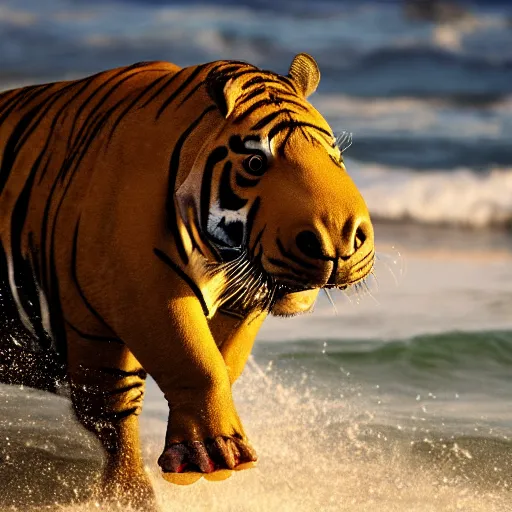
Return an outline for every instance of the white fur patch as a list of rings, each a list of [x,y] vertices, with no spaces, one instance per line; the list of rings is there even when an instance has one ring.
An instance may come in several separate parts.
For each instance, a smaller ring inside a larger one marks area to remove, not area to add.
[[[228,246],[233,247],[233,241],[229,238],[224,230],[219,225],[223,218],[226,224],[226,225],[235,222],[242,222],[244,229],[244,238],[245,236],[245,228],[247,220],[247,212],[246,208],[237,211],[221,209],[217,200],[210,208],[207,227],[208,233],[227,244]]]
[[[14,268],[13,263],[11,258],[7,255],[8,272],[8,276],[11,293],[16,305],[18,312],[20,318],[23,324],[32,335],[36,336],[34,328],[29,316],[23,307],[19,296],[15,281],[14,274]]]
[[[250,140],[244,143],[244,146],[248,149],[252,149],[262,151],[266,155],[267,159],[273,158],[273,148],[271,143],[269,143],[268,138],[264,137],[260,142],[256,141]]]

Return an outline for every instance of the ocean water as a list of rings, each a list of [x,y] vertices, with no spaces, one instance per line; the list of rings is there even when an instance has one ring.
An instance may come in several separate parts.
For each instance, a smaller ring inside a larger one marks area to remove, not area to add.
[[[189,487],[172,486],[159,477],[156,460],[162,449],[168,410],[157,386],[150,381],[142,421],[144,455],[163,510],[254,511],[512,511],[512,210],[512,6],[507,2],[460,2],[447,21],[419,19],[400,2],[359,1],[169,1],[1,0],[0,5],[0,89],[49,80],[75,77],[135,61],[161,59],[185,65],[222,58],[242,59],[284,73],[296,52],[307,51],[317,58],[322,72],[322,82],[312,101],[337,131],[353,131],[354,143],[346,153],[347,166],[368,202],[375,224],[379,258],[373,276],[361,290],[321,297],[312,314],[286,319],[271,318],[264,324],[245,372],[233,390],[240,414],[260,458],[258,466],[221,482],[200,481]],[[0,386],[0,510],[98,510],[89,493],[102,464],[98,444],[73,419],[67,399],[32,390]]]

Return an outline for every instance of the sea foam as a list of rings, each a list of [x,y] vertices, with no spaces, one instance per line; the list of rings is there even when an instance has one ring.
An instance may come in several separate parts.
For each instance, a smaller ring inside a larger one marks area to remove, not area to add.
[[[423,172],[416,172],[405,169],[393,169],[383,166],[351,162],[348,166],[368,205],[374,220],[402,221],[406,220],[424,223],[444,225],[457,225],[478,228],[493,226],[508,226],[512,221],[512,168],[493,168],[484,173],[477,173],[468,169],[461,168],[444,172],[435,170]]]

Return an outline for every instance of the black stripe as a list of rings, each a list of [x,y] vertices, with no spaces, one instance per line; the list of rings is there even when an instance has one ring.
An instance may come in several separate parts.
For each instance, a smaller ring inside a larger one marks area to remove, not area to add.
[[[310,136],[310,134],[306,132],[302,126],[299,129],[304,138],[310,143],[313,143],[314,139]]]
[[[19,299],[22,307],[25,312],[34,312],[31,303],[39,304],[38,296],[36,286],[33,282],[30,291],[27,287],[28,282],[27,275],[32,274],[30,266],[22,253],[22,235],[29,209],[29,205],[30,197],[37,171],[43,154],[41,153],[33,164],[29,174],[11,212],[10,238],[11,248],[10,254],[14,272],[14,283],[17,288],[22,289],[22,293],[19,294]],[[33,327],[38,327],[34,330],[40,333],[44,332],[41,322],[33,318],[29,318]],[[40,306],[37,307],[40,313]]]
[[[178,70],[175,74],[170,76],[167,81],[148,98],[140,107],[141,109],[144,108],[155,100],[159,95],[185,72],[186,68]]]
[[[251,127],[251,130],[260,130],[264,128],[269,124],[277,117],[283,114],[299,114],[295,112],[288,109],[279,109],[267,115]]]
[[[256,74],[260,75],[263,73],[256,67],[251,65],[247,65],[247,67],[236,72],[233,72],[229,77],[229,79],[231,79],[235,80],[239,78],[248,74]],[[235,71],[237,70],[232,70]]]
[[[127,81],[138,75],[134,73],[124,77],[114,84],[99,100],[93,108],[93,112],[90,113],[85,121],[79,123],[79,111],[83,110],[84,106],[90,102],[99,92],[108,83],[120,75],[114,76],[95,90],[80,107],[75,115],[72,131],[69,136],[70,143],[72,143],[71,150],[66,160],[67,165],[63,165],[63,172],[61,172],[61,181],[65,178],[72,165],[77,166],[83,158],[85,152],[82,153],[82,157],[78,158],[78,161],[72,162],[77,158],[78,154],[82,147],[88,147],[90,142],[93,137],[91,137],[91,131],[97,133],[112,112],[125,101],[124,98],[104,113],[102,112],[101,108],[119,87]],[[73,142],[74,126],[81,126],[79,130]],[[102,118],[104,122],[99,122]]]
[[[246,90],[248,89],[254,85],[259,84],[266,82],[265,78],[261,75],[257,75],[244,83],[241,88],[242,90]],[[257,69],[253,72],[257,73]]]
[[[157,112],[156,119],[159,119],[165,110],[185,88],[189,86],[201,72],[205,65],[198,65],[183,82],[162,104]]]
[[[207,78],[207,82],[211,80],[216,81],[220,80],[222,81],[226,81],[233,77],[232,73],[239,70],[243,68],[247,69],[248,67],[252,69],[255,67],[246,62],[233,60],[235,61],[217,61],[216,65],[209,70]]]
[[[231,177],[232,163],[228,160],[224,166],[219,183],[218,195],[219,205],[221,209],[235,211],[239,210],[247,204],[248,200],[240,197],[233,191],[231,184]]]
[[[136,376],[144,380],[147,378],[147,372],[142,368],[138,370],[134,371],[125,371],[118,368],[106,367],[100,367],[97,372],[102,372],[115,377],[119,379],[123,379],[123,378]]]
[[[158,61],[141,61],[130,65],[126,67],[125,68],[126,71],[136,70],[141,68],[148,67],[155,64],[156,63],[158,63]]]
[[[246,227],[246,244],[249,244],[254,223],[255,218],[259,210],[261,201],[259,196],[257,197],[251,206],[247,216]]]
[[[263,84],[273,89],[296,97],[297,93],[287,90],[287,84],[282,81],[280,75],[261,75],[260,71],[255,71],[255,73],[259,73],[255,77],[251,78],[244,83],[241,88],[242,90],[246,90],[253,86],[257,84]],[[277,85],[284,87],[277,89],[275,86]]]
[[[46,242],[48,231],[48,224],[50,221],[50,211],[52,204],[52,200],[60,180],[60,176],[64,176],[67,171],[73,162],[68,155],[65,159],[57,176],[53,183],[47,198],[43,218],[40,237],[41,237],[41,267],[42,271],[41,278],[41,282],[44,290],[51,292],[46,274],[47,264]],[[104,83],[93,92],[80,106],[78,110],[83,109],[84,105],[91,101],[93,96],[103,87]],[[78,96],[89,84],[94,77],[84,80],[84,85],[72,99]],[[120,72],[106,82],[107,83],[111,81],[117,77],[123,74]],[[62,92],[61,88],[54,96],[60,97]],[[48,163],[52,152],[48,152]],[[78,120],[76,112],[74,122]],[[42,174],[46,173],[46,168],[42,170]],[[65,193],[61,197],[61,202],[64,197]],[[75,127],[73,124],[72,133]],[[86,125],[89,120],[86,120],[85,123]],[[59,204],[57,211],[60,207]]]
[[[251,130],[260,130],[262,129],[270,123],[277,117],[283,113],[287,112],[291,112],[288,110],[277,110],[273,112],[272,112],[264,117],[259,121],[251,127]]]
[[[11,259],[13,266],[14,276],[14,284],[18,292],[18,298],[22,308],[29,318],[38,346],[47,349],[51,349],[52,341],[50,335],[44,328],[42,322],[42,315],[38,284],[35,273],[30,260],[34,256],[35,250],[32,238],[29,235],[29,258],[26,260],[21,251],[20,240],[21,236],[16,228],[12,243],[15,247],[11,247]],[[3,285],[0,279],[0,295],[6,292],[11,295],[9,283],[7,278],[8,272],[7,262],[3,248],[0,243],[0,253],[4,253],[0,260],[4,260],[4,264],[2,264],[1,272],[5,272],[5,280],[6,290],[2,290]],[[24,205],[17,202],[15,207],[21,208],[21,215],[27,215],[23,211]],[[19,317],[18,309],[15,306],[15,318]],[[14,211],[11,226],[18,220],[14,218]],[[20,218],[20,224],[24,225],[24,219]],[[7,316],[7,312],[2,310],[1,313]]]
[[[51,293],[49,286],[47,274],[47,265],[46,240],[48,231],[47,227],[50,220],[50,211],[52,204],[52,199],[58,184],[58,176],[53,182],[47,198],[42,218],[40,237],[40,243],[41,249],[40,253],[41,269],[40,281],[43,289],[46,293]],[[45,173],[51,156],[51,152],[47,150],[47,162],[45,167],[42,171],[42,175]],[[47,143],[48,145],[49,140],[48,138]]]
[[[90,114],[88,117],[83,123],[79,121],[80,117],[86,108],[101,91],[109,86],[109,84],[125,74],[128,69],[123,68],[106,80],[101,80],[99,85],[92,91],[89,94],[74,113],[74,118],[71,124],[72,127],[68,137],[69,143],[75,145],[77,141],[74,141],[75,131],[75,127],[82,127],[82,130],[79,131],[76,137],[78,140],[81,136],[81,133],[91,116]],[[95,79],[101,79],[103,73],[99,74],[89,78],[88,80],[91,85]],[[101,103],[92,108],[95,112],[101,104]],[[124,78],[123,81],[132,76],[136,76],[136,73]]]
[[[89,87],[89,82],[85,81],[83,86],[76,92],[61,106],[57,112],[53,117],[52,123],[50,129],[47,133],[47,137],[45,145],[41,153],[47,154],[46,164],[39,176],[38,183],[40,185],[45,176],[48,166],[50,159],[51,152],[47,151],[50,144],[51,138],[55,130],[60,124],[60,118],[63,113],[65,114],[68,107],[85,89]],[[59,96],[58,92],[56,95]]]
[[[39,264],[38,256],[39,252],[39,248],[35,244],[34,239],[34,235],[31,230],[28,234],[28,241],[30,256],[30,263],[37,283],[41,282],[40,281],[41,271]]]
[[[78,280],[77,258],[78,246],[78,236],[81,217],[79,216],[75,226],[72,243],[71,266],[71,278],[81,298],[83,303],[91,314],[107,329],[114,334],[114,332],[105,320],[96,310],[91,304],[87,298]],[[105,338],[107,339],[117,338],[114,336]]]
[[[258,101],[254,103],[238,116],[236,118],[233,122],[235,124],[239,124],[252,114],[263,107],[270,106],[274,105],[276,109],[282,111],[281,103],[284,103],[288,105],[292,105],[297,106],[303,110],[307,112],[307,107],[300,102],[292,99],[285,98],[281,98],[278,96],[274,96],[270,98],[265,98]]]
[[[339,261],[336,257],[333,261],[333,267],[328,282],[327,280],[327,284],[334,284],[335,286],[336,280],[336,276],[338,271]]]
[[[300,106],[305,110],[308,110],[308,105],[311,106],[303,96],[296,93],[285,88],[277,88],[272,86],[271,89],[274,92],[280,97],[280,100],[294,104]]]
[[[251,155],[258,154],[266,159],[266,156],[264,152],[258,149],[251,148],[247,148],[245,145],[246,142],[251,141],[260,142],[260,138],[257,136],[251,136],[245,137],[243,141],[239,135],[234,135],[230,137],[228,144],[230,150],[238,154]]]
[[[301,121],[289,120],[279,122],[277,125],[276,125],[269,131],[268,136],[269,142],[278,134],[282,131],[290,128],[294,129],[302,127],[306,127],[314,129],[327,136],[331,139],[332,138],[332,134],[323,128],[317,125],[310,123]]]
[[[199,301],[203,310],[205,317],[209,317],[209,311],[201,291],[194,281],[173,262],[167,254],[160,250],[156,248],[153,249],[155,255],[164,263],[177,273],[188,285],[191,289],[194,294]]]
[[[259,182],[261,180],[257,179],[256,180],[252,179],[249,179],[237,172],[235,175],[235,179],[237,186],[245,188],[248,188],[256,186]]]
[[[86,154],[90,144],[94,138],[96,133],[101,129],[106,119],[113,109],[110,109],[105,115],[98,114],[93,121],[89,120],[84,123],[89,125],[78,146],[83,146],[84,150],[80,153],[81,147],[75,147],[72,155],[67,157],[53,183],[46,202],[41,231],[41,246],[43,249],[41,252],[41,268],[47,269],[47,260],[49,260],[50,272],[53,264],[54,241],[58,215],[74,176],[78,169],[80,163]],[[61,186],[72,168],[71,175],[61,194],[53,219],[53,225],[50,232],[48,226],[50,222],[50,211],[52,207],[53,197],[60,184]],[[43,275],[44,290],[49,290],[56,300],[59,300],[59,294],[49,287],[48,281],[45,275]],[[50,237],[50,256],[48,257],[46,251],[47,244],[46,239]]]
[[[289,77],[280,75],[280,80],[282,81],[296,93],[298,93],[295,82],[291,79]]]
[[[53,218],[53,224],[51,228],[49,255],[48,259],[50,283],[50,298],[53,304],[52,306],[53,310],[58,311],[58,315],[52,316],[52,330],[56,333],[56,339],[63,340],[63,351],[66,347],[65,343],[66,337],[64,326],[64,321],[60,299],[60,294],[55,259],[55,239],[59,214],[74,176],[92,141],[96,132],[100,130],[105,122],[109,117],[112,111],[116,109],[118,105],[122,103],[122,100],[100,117],[100,114],[93,120],[88,119],[88,127],[81,143],[85,146],[81,154],[77,153],[81,148],[77,147],[68,164],[63,166],[55,180],[50,194],[48,198],[45,210],[49,211],[51,202],[58,183],[63,184],[72,165],[74,165],[71,175],[61,193]],[[122,79],[113,86],[103,97],[100,101],[100,104],[104,102],[120,84],[135,75],[131,75]],[[47,231],[48,222],[46,217],[44,225],[43,234],[45,236]],[[91,137],[88,132],[93,132]],[[43,250],[43,254],[47,251]]]
[[[261,108],[265,106],[274,105],[276,104],[274,100],[269,98],[265,98],[258,101],[254,103],[246,110],[239,115],[233,122],[234,125],[239,124],[253,113]]]
[[[330,154],[329,155],[329,156],[331,160],[336,166],[341,168],[340,162]]]
[[[82,126],[80,139],[78,139],[73,146],[71,154],[67,156],[59,172],[58,178],[62,185],[69,174],[72,180],[81,163],[88,153],[92,143],[102,131],[106,124],[117,109],[125,103],[125,99],[123,98],[105,111],[101,110],[95,115],[87,119]],[[111,94],[111,91],[102,98],[101,103],[105,102]]]
[[[180,234],[177,227],[177,214],[174,203],[175,185],[180,163],[181,151],[186,141],[191,134],[201,122],[208,113],[216,110],[216,105],[211,105],[203,111],[197,119],[191,123],[188,127],[182,134],[176,143],[170,159],[169,172],[169,181],[166,208],[168,220],[167,224],[173,234],[178,252],[184,264],[188,264],[188,256],[183,245]],[[203,175],[203,184],[206,178]]]
[[[241,70],[241,68],[245,68],[250,67],[252,72],[253,67],[252,65],[242,61],[229,61],[224,65],[218,66],[215,70],[216,73],[223,74],[230,74],[235,72]],[[229,78],[235,78],[237,77],[231,76]]]
[[[200,195],[200,223],[203,233],[207,233],[207,227],[211,195],[211,189],[214,169],[215,165],[226,158],[228,154],[228,149],[224,146],[219,146],[210,153],[207,160],[202,179]]]
[[[181,106],[189,100],[200,88],[204,86],[204,84],[203,82],[199,82],[180,102],[177,106]]]
[[[125,117],[137,104],[140,100],[160,83],[163,79],[167,78],[167,75],[161,75],[158,79],[154,80],[151,84],[143,89],[133,100],[118,116],[116,120],[113,124],[110,130],[109,134],[107,138],[107,148],[110,143],[114,133],[117,128],[121,122]],[[151,70],[154,71],[160,71],[158,70]]]
[[[58,341],[57,351],[64,357],[67,357],[67,338],[64,326],[64,321],[60,296],[60,290],[59,281],[57,275],[54,250],[53,243],[50,252],[49,276],[51,293],[48,298],[49,308],[52,313],[50,318],[51,330],[55,337],[56,342]]]
[[[34,246],[33,233],[29,231],[28,235],[29,253],[29,258],[26,262],[25,274],[23,280],[23,295],[28,296],[28,305],[31,306],[30,312],[31,322],[35,333],[41,345],[48,348],[52,346],[51,334],[45,330],[42,320],[42,307],[39,296],[40,290],[40,271],[37,257],[38,249]]]
[[[27,105],[31,102],[34,96],[38,96],[55,84],[50,84],[39,91],[37,87],[31,88],[26,88],[27,90],[18,97],[10,99],[9,100],[0,117],[0,127],[12,112],[17,110],[21,110]]]
[[[248,74],[256,74],[257,76],[253,78],[262,78],[261,82],[272,83],[277,83],[286,87],[288,85],[283,81],[281,80],[282,76],[270,71],[266,70],[262,70],[247,63],[248,69],[242,69],[239,71],[232,74],[229,78],[235,80],[239,78]],[[248,88],[255,83],[259,83],[253,79],[249,79],[246,87],[242,86],[243,91]]]
[[[109,419],[113,422],[118,422],[140,411],[140,404],[123,411],[104,414],[105,419]],[[113,450],[117,451],[117,447],[112,449],[106,448],[107,451],[110,452]]]
[[[110,396],[110,397],[126,393],[134,389],[136,389],[140,388],[144,386],[144,382],[139,381],[135,382],[135,383],[111,390],[104,392],[104,396]]]
[[[278,153],[283,157],[285,156],[285,149],[290,137],[293,133],[293,128],[289,128],[283,140],[278,149]]]
[[[252,248],[251,249],[251,253],[254,254],[254,252],[257,246],[261,239],[263,234],[266,227],[266,224],[260,231],[257,235]]]
[[[309,110],[307,105],[299,100],[297,98],[295,95],[282,92],[279,92],[280,99],[283,104],[287,105],[291,105],[295,106],[299,108],[307,115],[309,114]]]
[[[361,259],[357,264],[352,267],[351,272],[358,272],[369,262],[367,261],[370,256],[373,257],[375,251],[371,250],[370,250],[368,254]]]
[[[22,116],[16,125],[5,145],[2,160],[2,164],[0,168],[0,195],[14,166],[15,161],[21,148],[38,125],[39,121],[46,115],[48,111],[58,99],[54,96],[44,100],[43,102],[46,103],[44,110],[41,110],[42,105],[38,105]]]
[[[70,328],[77,334],[81,337],[88,340],[93,341],[108,342],[106,343],[113,342],[125,345],[120,339],[116,338],[96,335],[92,335],[84,332],[80,330],[72,324],[66,319],[66,325]]]
[[[266,92],[266,90],[267,90],[265,86],[260,86],[254,90],[239,97],[237,101],[237,102],[240,107],[244,104],[248,102],[258,96]]]

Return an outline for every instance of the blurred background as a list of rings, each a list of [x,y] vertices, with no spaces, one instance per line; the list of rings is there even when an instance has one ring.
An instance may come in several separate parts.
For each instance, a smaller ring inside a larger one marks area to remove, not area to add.
[[[510,171],[512,152],[509,136],[512,128],[512,3],[504,1],[443,2],[439,0],[382,1],[304,0],[183,0],[1,0],[0,5],[0,87],[4,89],[26,83],[71,78],[143,60],[167,60],[183,66],[225,58],[241,59],[285,74],[293,56],[302,50],[316,57],[322,72],[322,83],[313,101],[337,130],[352,130],[356,141],[348,156],[358,161],[355,167],[376,219],[411,219],[419,222],[479,226],[510,223],[512,216],[512,177]]]
[[[241,0],[0,0],[0,90],[38,82],[73,78],[138,61],[166,60],[185,66],[218,59],[240,59],[285,74],[295,53],[308,52],[318,61],[323,79],[311,100],[337,132],[353,131],[354,142],[346,154],[347,168],[365,196],[375,222],[378,257],[375,274],[360,291],[334,295],[333,304],[322,296],[313,314],[290,319],[269,319],[263,328],[245,374],[235,389],[241,415],[262,459],[258,469],[241,473],[223,484],[199,483],[190,488],[171,487],[160,480],[155,462],[162,446],[168,409],[154,383],[150,383],[143,420],[145,453],[165,510],[198,510],[509,511],[512,480],[512,173],[512,1]],[[23,485],[16,476],[2,479],[10,483],[0,505],[46,503],[49,488],[55,501],[81,496],[79,466],[100,459],[93,442],[84,433],[74,434],[67,404],[36,393],[2,387],[0,393],[4,421],[0,420],[0,434],[11,435],[12,446],[0,454],[25,460]],[[28,432],[23,415],[38,409],[45,412]],[[23,441],[28,438],[40,440],[29,448]],[[13,419],[17,434],[12,439]]]
[[[365,192],[375,218],[473,226],[510,225],[512,214],[512,176],[510,171],[512,148],[508,138],[512,128],[512,2],[487,0],[448,2],[438,0],[380,1],[302,0],[0,0],[0,89],[27,83],[78,77],[101,70],[145,60],[167,60],[183,66],[231,57],[286,74],[293,55],[302,51],[311,53],[321,66],[322,82],[312,101],[330,121],[335,131],[352,130],[356,142],[347,155],[357,162],[352,168]]]

